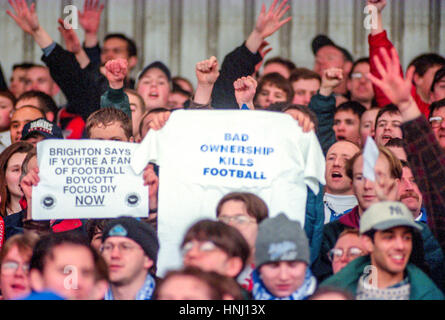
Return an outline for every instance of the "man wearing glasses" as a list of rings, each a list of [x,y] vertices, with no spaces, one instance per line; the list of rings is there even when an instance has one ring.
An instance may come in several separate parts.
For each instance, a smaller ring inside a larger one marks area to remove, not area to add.
[[[223,222],[205,219],[197,222],[190,227],[186,232],[180,248],[182,252],[184,266],[192,266],[197,267],[205,271],[213,271],[231,278],[236,279],[245,268],[250,252],[249,246],[243,235],[235,228]],[[244,288],[243,294],[247,299],[248,295]]]
[[[368,110],[373,106],[373,100],[375,95],[373,87],[371,81],[366,77],[370,72],[369,58],[365,57],[357,60],[352,67],[351,72],[347,81],[347,87],[351,95],[350,98],[353,101],[359,102],[361,104]]]
[[[29,273],[29,264],[32,254],[33,248],[38,239],[37,235],[33,233],[13,235],[5,244],[0,256],[0,261],[1,265],[0,272],[0,288],[3,300],[11,300],[27,296],[31,291],[30,281],[28,277]]]
[[[357,229],[345,229],[339,236],[339,237],[334,248],[329,251],[328,256],[332,264],[333,274],[335,274],[345,267],[348,263],[357,258],[367,253],[359,237],[359,233]]]
[[[436,137],[442,149],[445,149],[445,120],[444,122],[445,116],[445,99],[442,99],[431,104],[429,118],[429,122]]]
[[[113,219],[107,224],[103,232],[103,244],[101,248],[101,252],[109,268],[110,288],[105,296],[105,300],[151,300],[156,284],[155,278],[152,272],[156,265],[159,246],[158,240],[155,232],[149,224],[130,217],[121,217],[123,218]]]

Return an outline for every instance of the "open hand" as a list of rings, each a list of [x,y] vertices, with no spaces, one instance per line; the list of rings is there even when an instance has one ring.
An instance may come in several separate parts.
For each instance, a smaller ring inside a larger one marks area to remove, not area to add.
[[[83,12],[78,11],[79,22],[82,27],[85,31],[87,33],[93,34],[97,34],[100,24],[101,14],[104,8],[104,4],[99,4],[101,0],[85,0]]]
[[[412,83],[415,67],[411,66],[408,70],[405,79],[403,77],[400,73],[400,61],[396,49],[392,48],[389,55],[385,48],[381,48],[379,58],[379,55],[374,56],[374,60],[377,70],[380,75],[380,79],[370,73],[369,72],[368,77],[372,82],[373,84],[380,88],[391,101],[400,108],[405,103],[409,102],[411,98]]]
[[[31,34],[35,32],[39,29],[40,25],[38,19],[36,11],[36,7],[34,1],[29,8],[25,0],[8,0],[9,3],[14,10],[15,14],[14,14],[9,10],[5,11],[16,23],[25,33]]]
[[[274,1],[268,11],[266,13],[266,7],[263,2],[260,14],[257,20],[255,31],[259,33],[262,38],[264,39],[275,33],[278,30],[285,24],[293,18],[289,17],[281,21],[280,21],[286,12],[290,9],[289,5],[285,7],[287,0],[285,0],[280,4],[278,8],[275,8],[279,0],[274,0]]]

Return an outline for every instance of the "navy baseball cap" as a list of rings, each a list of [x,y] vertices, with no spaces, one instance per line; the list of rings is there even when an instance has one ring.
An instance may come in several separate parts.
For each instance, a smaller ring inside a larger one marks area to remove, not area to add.
[[[44,136],[45,139],[64,139],[63,134],[61,128],[56,125],[56,124],[51,122],[44,118],[40,118],[30,122],[25,125],[22,131],[22,136],[21,140],[25,140],[34,136],[38,134]]]
[[[325,35],[318,35],[313,39],[312,44],[312,49],[314,56],[322,47],[327,46],[332,46],[336,48],[342,52],[347,60],[352,62],[354,61],[352,56],[349,51],[344,48],[339,46],[333,42],[330,38]]]

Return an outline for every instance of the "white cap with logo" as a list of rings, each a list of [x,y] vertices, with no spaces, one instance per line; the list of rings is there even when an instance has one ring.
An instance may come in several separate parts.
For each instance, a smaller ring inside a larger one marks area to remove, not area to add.
[[[394,227],[403,226],[412,227],[421,230],[421,226],[415,222],[411,212],[403,203],[394,201],[383,201],[374,204],[364,212],[360,220],[360,235],[372,229],[379,230],[386,230]]]

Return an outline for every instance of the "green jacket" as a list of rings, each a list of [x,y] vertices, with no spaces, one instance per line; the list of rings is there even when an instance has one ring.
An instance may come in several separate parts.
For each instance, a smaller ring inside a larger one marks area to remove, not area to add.
[[[132,120],[132,113],[130,107],[129,99],[127,95],[124,91],[124,88],[118,89],[113,89],[109,87],[107,91],[101,96],[100,104],[101,108],[113,107],[122,111]]]
[[[369,256],[363,256],[352,261],[338,273],[330,277],[321,283],[320,287],[326,286],[340,288],[348,291],[355,296],[359,279],[362,275],[365,267],[371,264]],[[410,300],[445,300],[445,296],[443,294],[428,276],[413,264],[409,263],[406,267],[406,272],[410,285]]]
[[[332,94],[329,96],[324,96],[318,93],[312,97],[308,106],[310,110],[311,110],[316,114],[318,122],[318,126],[317,135],[324,154],[326,155],[329,148],[336,142],[336,138],[335,133],[333,129],[334,121],[334,116],[336,108],[336,100],[334,95]]]

